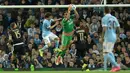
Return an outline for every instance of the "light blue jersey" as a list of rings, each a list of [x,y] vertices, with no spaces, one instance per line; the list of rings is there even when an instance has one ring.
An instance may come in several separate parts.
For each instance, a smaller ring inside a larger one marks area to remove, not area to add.
[[[102,27],[107,27],[107,31],[106,29],[104,37],[104,42],[116,42],[116,28],[119,27],[120,27],[120,25],[116,17],[115,17],[110,14],[106,14],[102,19]]]
[[[42,27],[42,36],[44,37],[50,34],[51,33],[50,28],[51,24],[51,20],[44,19]]]

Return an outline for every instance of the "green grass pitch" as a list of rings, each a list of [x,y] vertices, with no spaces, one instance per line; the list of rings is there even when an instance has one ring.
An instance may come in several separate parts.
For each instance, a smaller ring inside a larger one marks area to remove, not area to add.
[[[111,73],[113,72],[105,71],[1,71],[0,73]],[[114,73],[130,73],[130,70],[125,70],[123,71],[124,70],[116,72]]]

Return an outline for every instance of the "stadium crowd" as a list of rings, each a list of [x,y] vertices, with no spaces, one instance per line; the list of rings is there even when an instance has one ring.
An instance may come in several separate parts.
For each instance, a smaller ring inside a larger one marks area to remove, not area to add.
[[[83,42],[86,44],[79,44],[79,40],[75,37],[78,35],[74,35],[74,39],[72,40],[76,41],[71,45],[69,50],[67,50],[63,60],[63,64],[58,65],[55,65],[55,54],[56,54],[53,50],[55,46],[54,47],[54,42],[51,42],[52,44],[51,48],[48,48],[48,49],[44,51],[43,56],[40,56],[38,50],[42,48],[44,46],[44,42],[42,39],[42,34],[41,36],[42,30],[42,23],[44,19],[44,14],[47,12],[51,12],[53,16],[54,19],[63,17],[63,13],[66,9],[53,8],[49,8],[43,9],[45,8],[35,9],[22,9],[24,8],[16,9],[0,9],[0,68],[29,68],[33,64],[35,68],[58,68],[56,67],[65,68],[81,68],[84,63],[87,64],[88,69],[102,68],[103,66],[102,42],[103,42],[100,36],[101,36],[102,31],[101,20],[103,16],[103,8],[97,8],[93,7],[95,8],[77,8],[77,10],[80,16],[80,20],[76,21],[75,28],[76,29],[80,27],[79,25],[83,25],[84,28],[86,33],[86,37]],[[130,9],[121,7],[119,8],[111,8],[112,10],[112,14],[117,17],[119,21],[121,26],[121,30],[120,37],[118,37],[117,41],[114,48],[114,53],[117,61],[120,66],[124,69],[126,69],[130,67]],[[26,49],[26,53],[25,56],[20,59],[14,59],[14,58],[10,52],[11,52],[12,45],[8,43],[8,34],[10,30],[10,23],[15,22],[19,28],[20,29],[22,30],[23,37]],[[49,5],[57,5],[78,4],[97,4],[101,3],[100,0],[0,0],[0,4],[3,5],[38,5],[42,4]],[[62,29],[61,22],[60,20],[59,26],[58,24],[52,31],[54,33],[59,37],[61,38]],[[108,0],[111,1],[107,3],[111,3],[116,4],[122,3],[129,4],[130,0]],[[53,22],[52,25],[54,24]],[[108,64],[110,67],[109,63]]]

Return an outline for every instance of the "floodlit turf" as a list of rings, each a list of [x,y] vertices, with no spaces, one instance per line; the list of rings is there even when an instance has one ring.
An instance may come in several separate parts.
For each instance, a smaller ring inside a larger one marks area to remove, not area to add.
[[[0,73],[111,73],[113,72],[105,71],[86,71],[88,72],[84,71],[1,71]],[[130,73],[130,70],[125,71],[121,70],[123,71],[114,72],[117,73]]]

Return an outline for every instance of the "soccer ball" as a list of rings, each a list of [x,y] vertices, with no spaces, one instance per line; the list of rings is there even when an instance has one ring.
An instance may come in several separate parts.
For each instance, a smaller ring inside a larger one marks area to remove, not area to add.
[[[76,8],[76,6],[72,4],[72,10],[75,10]]]

